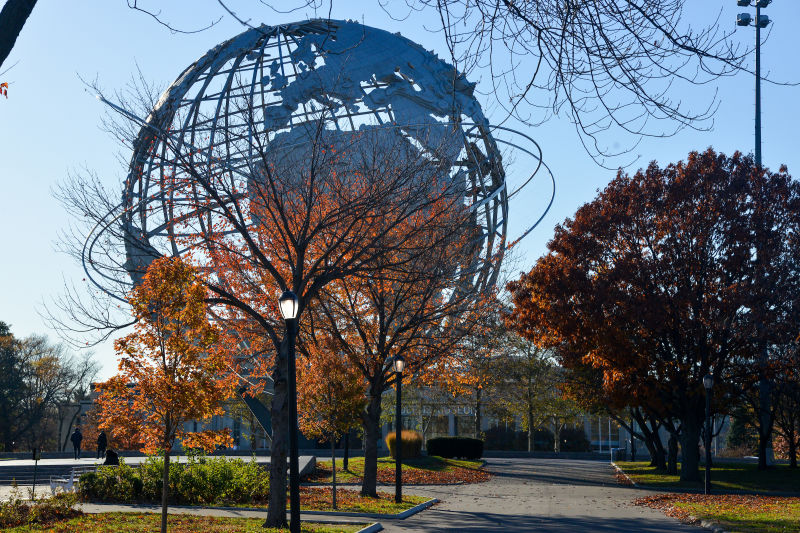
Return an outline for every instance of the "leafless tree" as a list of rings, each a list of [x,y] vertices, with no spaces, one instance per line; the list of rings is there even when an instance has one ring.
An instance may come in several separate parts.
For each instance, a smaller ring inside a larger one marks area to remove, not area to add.
[[[719,78],[749,69],[744,61],[752,49],[738,45],[731,30],[721,30],[720,17],[693,25],[686,14],[687,0],[522,0],[378,0],[380,7],[400,23],[414,12],[428,12],[438,20],[430,27],[442,34],[454,66],[469,75],[487,70],[497,104],[510,116],[528,125],[538,125],[557,115],[570,119],[587,151],[599,164],[632,150],[642,136],[670,136],[684,128],[709,129],[719,102],[713,89],[693,103],[674,96],[678,92],[706,85]],[[332,12],[333,1],[297,0],[286,4],[261,0],[262,4],[280,14],[308,9],[320,17]],[[251,17],[233,11],[224,0],[218,0],[222,14],[253,28]],[[626,146],[608,145],[610,139],[618,140],[621,134],[630,140]]]
[[[131,283],[143,275],[150,262],[158,256],[181,255],[199,267],[210,292],[208,302],[216,316],[241,336],[242,367],[237,369],[253,397],[270,381],[272,385],[272,491],[267,523],[274,526],[285,525],[287,409],[287,345],[276,303],[280,291],[291,289],[300,297],[299,320],[302,326],[309,302],[321,299],[326,285],[355,276],[373,281],[402,272],[430,256],[430,247],[451,238],[441,228],[452,221],[454,211],[474,222],[478,214],[463,209],[470,192],[468,180],[450,178],[452,159],[445,155],[464,139],[446,135],[438,141],[411,142],[402,130],[388,126],[345,132],[330,128],[329,110],[312,113],[290,130],[247,135],[261,126],[259,111],[240,101],[229,101],[230,115],[244,119],[220,129],[206,151],[146,121],[136,136],[125,120],[111,131],[130,146],[134,153],[122,204],[90,174],[74,177],[60,187],[58,195],[80,221],[74,232],[65,235],[65,247],[84,262],[103,288],[84,300],[81,290],[68,290],[52,318],[67,330],[98,329],[109,334],[126,324],[125,295]],[[451,275],[470,276],[485,286],[492,275],[491,265],[443,263]],[[137,116],[136,111],[117,106],[124,119]],[[477,235],[468,248],[482,248],[483,236]],[[137,109],[147,109],[153,98],[145,97]],[[394,238],[402,225],[404,239]]]

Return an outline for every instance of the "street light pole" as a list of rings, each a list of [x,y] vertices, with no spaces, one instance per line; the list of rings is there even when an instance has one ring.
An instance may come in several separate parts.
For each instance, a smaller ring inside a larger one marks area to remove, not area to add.
[[[755,30],[755,161],[757,173],[762,171],[761,131],[761,85],[760,30],[767,27],[771,21],[767,15],[761,15],[761,9],[769,6],[773,0],[755,0],[755,4],[751,4],[751,0],[737,0],[737,5],[743,7],[755,6],[756,10],[756,17],[754,22]],[[762,371],[759,380],[759,394],[760,398],[759,413],[762,428],[769,426],[770,399],[771,393],[771,384]],[[771,444],[767,443],[765,449],[759,451],[759,468],[769,466],[774,459]],[[740,13],[737,17],[736,24],[740,26],[749,26],[751,21],[750,13]],[[762,346],[760,350],[760,364],[765,367],[768,360],[768,350],[766,342],[762,342]],[[757,332],[762,335],[763,325],[759,320],[756,325]],[[762,260],[760,251],[757,252],[758,260]]]
[[[755,36],[756,41],[755,52],[755,158],[756,166],[759,171],[762,167],[761,146],[761,102],[760,49],[760,32],[761,26],[759,22],[761,15],[760,16],[761,2],[756,2],[756,13]]]
[[[710,410],[711,404],[711,389],[713,385],[713,380],[712,376],[707,374],[703,379],[703,385],[705,389],[706,397],[706,408],[705,417],[706,421],[705,442],[705,469],[704,492],[706,495],[710,494],[711,488],[711,452],[710,448],[711,442],[711,435],[712,431]]]
[[[396,380],[396,413],[395,417],[396,423],[395,454],[396,469],[395,478],[395,503],[402,503],[402,441],[401,437],[402,427],[402,411],[401,407],[402,389],[402,374],[404,367],[404,358],[399,355],[394,358],[393,364]]]
[[[298,432],[296,376],[295,340],[296,330],[296,318],[299,305],[297,296],[291,291],[284,291],[279,300],[279,307],[285,322],[288,347],[288,385],[289,407],[289,463],[290,485],[290,533],[301,533],[299,485]]]

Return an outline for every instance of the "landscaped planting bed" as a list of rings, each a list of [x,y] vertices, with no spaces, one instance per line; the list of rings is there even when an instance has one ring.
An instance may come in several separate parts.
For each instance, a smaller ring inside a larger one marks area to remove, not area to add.
[[[169,499],[171,505],[192,505],[208,507],[241,507],[266,508],[269,501],[269,489],[268,472],[254,462],[221,457],[217,458],[193,458],[187,463],[170,463],[170,490]],[[86,474],[81,477],[80,496],[83,501],[101,503],[138,503],[161,504],[161,475],[163,464],[159,458],[149,458],[140,466],[100,467],[96,473]],[[337,511],[389,514],[400,513],[428,500],[429,498],[406,495],[400,504],[395,503],[393,494],[379,493],[377,498],[364,497],[356,490],[339,487],[337,491]],[[300,487],[301,509],[309,511],[333,511],[331,487]]]

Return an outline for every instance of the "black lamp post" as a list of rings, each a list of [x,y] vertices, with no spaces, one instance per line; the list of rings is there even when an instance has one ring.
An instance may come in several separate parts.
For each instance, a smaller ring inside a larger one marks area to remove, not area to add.
[[[393,361],[393,367],[396,379],[396,425],[395,456],[396,464],[395,503],[402,503],[402,475],[401,471],[402,451],[402,447],[401,432],[402,428],[401,399],[402,373],[404,369],[404,359],[401,355],[397,355]]]
[[[706,418],[705,445],[705,451],[706,455],[705,460],[705,470],[704,493],[706,495],[710,494],[711,488],[711,452],[710,448],[711,444],[711,435],[712,431],[710,410],[711,402],[711,391],[713,384],[713,378],[709,373],[703,377],[703,384],[706,394]]]
[[[296,371],[295,348],[296,320],[299,304],[297,296],[291,291],[287,290],[279,297],[279,306],[281,314],[285,322],[288,345],[288,385],[289,407],[289,451],[290,489],[290,533],[301,533],[300,518],[299,477],[298,452],[297,392],[296,387]]]

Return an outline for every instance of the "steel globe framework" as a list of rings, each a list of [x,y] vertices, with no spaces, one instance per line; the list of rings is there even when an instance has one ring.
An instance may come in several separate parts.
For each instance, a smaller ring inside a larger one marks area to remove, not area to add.
[[[185,69],[163,94],[145,120],[101,97],[103,101],[141,125],[133,150],[121,204],[112,209],[88,235],[83,253],[84,268],[92,282],[111,296],[118,297],[121,283],[136,284],[151,261],[162,255],[182,255],[188,235],[177,232],[175,221],[198,215],[180,211],[181,201],[167,185],[190,164],[224,169],[239,180],[239,190],[248,191],[257,175],[253,165],[258,147],[273,147],[303,157],[303,130],[323,119],[326,137],[334,142],[347,142],[367,131],[366,139],[401,139],[411,157],[435,159],[439,168],[446,168],[447,178],[462,184],[463,202],[469,207],[479,238],[467,289],[485,290],[495,283],[507,244],[509,198],[529,182],[543,165],[538,145],[528,137],[511,129],[491,127],[473,93],[473,86],[449,64],[404,37],[354,22],[328,19],[253,28],[217,46]],[[503,157],[508,151],[532,158],[517,190],[508,192]],[[101,240],[121,231],[124,259],[115,261],[97,252]],[[497,131],[512,136],[511,140],[495,138]],[[122,281],[118,273],[127,272],[128,282]],[[234,201],[247,201],[245,193]]]
[[[330,137],[347,139],[356,132],[383,129],[383,137],[401,137],[418,149],[420,158],[434,151],[439,159],[447,157],[451,180],[464,180],[465,200],[474,212],[484,240],[481,252],[485,269],[477,272],[473,279],[478,288],[492,284],[497,277],[497,259],[504,249],[508,207],[501,156],[470,84],[449,65],[404,37],[349,21],[314,20],[293,24],[251,29],[218,46],[187,68],[160,98],[137,138],[124,195],[123,223],[126,247],[126,268],[135,278],[156,254],[180,252],[179,236],[171,234],[170,211],[164,204],[170,195],[159,188],[182,169],[177,159],[216,162],[241,178],[244,189],[252,178],[256,145],[280,145],[282,149],[302,152],[302,126],[324,119]]]

